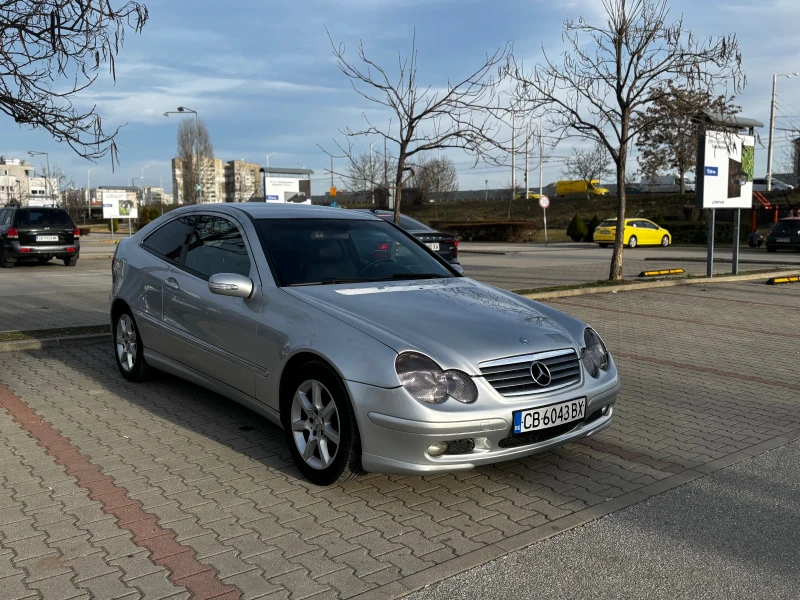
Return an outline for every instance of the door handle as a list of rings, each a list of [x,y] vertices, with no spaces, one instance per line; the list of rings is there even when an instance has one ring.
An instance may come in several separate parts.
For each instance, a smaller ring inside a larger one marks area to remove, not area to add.
[[[176,279],[170,277],[165,280],[165,286],[170,289],[175,291],[179,291],[180,287]]]

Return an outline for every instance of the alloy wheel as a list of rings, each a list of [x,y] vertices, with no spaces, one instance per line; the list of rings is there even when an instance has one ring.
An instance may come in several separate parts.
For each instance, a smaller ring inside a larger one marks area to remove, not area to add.
[[[135,328],[131,316],[124,314],[118,319],[115,338],[117,357],[120,365],[124,371],[129,372],[133,370],[136,359],[138,342]]]
[[[316,380],[307,380],[299,386],[293,397],[290,416],[291,421],[292,437],[303,460],[314,469],[324,469],[330,466],[339,451],[341,431],[338,409],[330,392],[323,384]]]
[[[666,235],[662,237],[661,244],[663,247],[667,247],[669,244],[669,239]]]

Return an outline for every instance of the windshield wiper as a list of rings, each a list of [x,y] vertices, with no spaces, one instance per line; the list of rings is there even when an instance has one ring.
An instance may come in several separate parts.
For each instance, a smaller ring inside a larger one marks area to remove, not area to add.
[[[296,287],[309,286],[322,285],[345,284],[358,283],[362,283],[366,281],[362,279],[339,279],[337,280],[315,281],[309,282],[305,282],[289,284],[288,288],[289,287]]]
[[[404,280],[415,280],[432,279],[449,278],[452,276],[448,275],[429,273],[418,274],[408,273],[398,273],[390,276],[379,278],[371,278],[366,281],[381,281]]]

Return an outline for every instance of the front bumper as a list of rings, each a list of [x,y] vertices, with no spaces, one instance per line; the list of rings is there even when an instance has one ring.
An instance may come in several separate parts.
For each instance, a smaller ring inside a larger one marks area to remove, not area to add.
[[[30,258],[48,255],[58,258],[78,257],[80,251],[80,242],[76,240],[73,244],[53,245],[26,245],[14,240],[10,240],[5,242],[5,250],[12,258],[19,259]]]
[[[502,398],[480,378],[476,378],[480,393],[476,405],[462,405],[450,399],[438,407],[453,403],[447,413],[423,406],[414,419],[402,407],[420,408],[421,404],[409,396],[402,388],[384,389],[348,381],[347,386],[354,405],[362,442],[362,466],[366,471],[405,475],[419,475],[470,470],[479,466],[529,456],[598,433],[611,425],[615,402],[622,387],[616,371],[602,383],[588,391],[586,385],[563,391],[546,399]],[[586,418],[570,426],[554,428],[553,435],[530,443],[510,443],[514,411],[553,404],[582,397],[586,397]],[[432,457],[426,452],[430,445],[440,441],[450,442],[452,447],[461,447],[462,453]],[[476,408],[479,404],[489,405],[483,409]]]

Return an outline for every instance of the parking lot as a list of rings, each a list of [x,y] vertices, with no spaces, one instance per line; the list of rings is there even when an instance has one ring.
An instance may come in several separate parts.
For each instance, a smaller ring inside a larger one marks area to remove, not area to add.
[[[768,286],[756,281],[601,294],[550,301],[553,306],[592,323],[604,337],[620,368],[624,384],[613,427],[595,437],[546,454],[453,475],[418,478],[370,474],[352,483],[317,489],[299,476],[276,426],[216,395],[167,375],[141,385],[120,378],[107,345],[0,354],[0,512],[4,535],[0,540],[0,583],[5,598],[312,598],[393,597],[415,590],[790,442],[800,436],[799,386],[794,367],[800,358],[794,332],[800,329],[800,286]],[[67,271],[56,266],[1,273],[3,289],[27,290],[12,300],[18,308],[3,313],[0,329],[20,328],[19,308],[39,302],[45,307],[30,324],[57,323],[53,315],[67,315],[71,325],[104,323],[109,264],[104,260],[84,260],[68,274],[77,291],[48,294],[48,270]],[[591,579],[573,577],[575,595],[591,594]],[[676,522],[684,519],[679,503],[671,514]],[[8,274],[30,287],[14,286]],[[472,258],[465,253],[463,262],[469,271]]]

